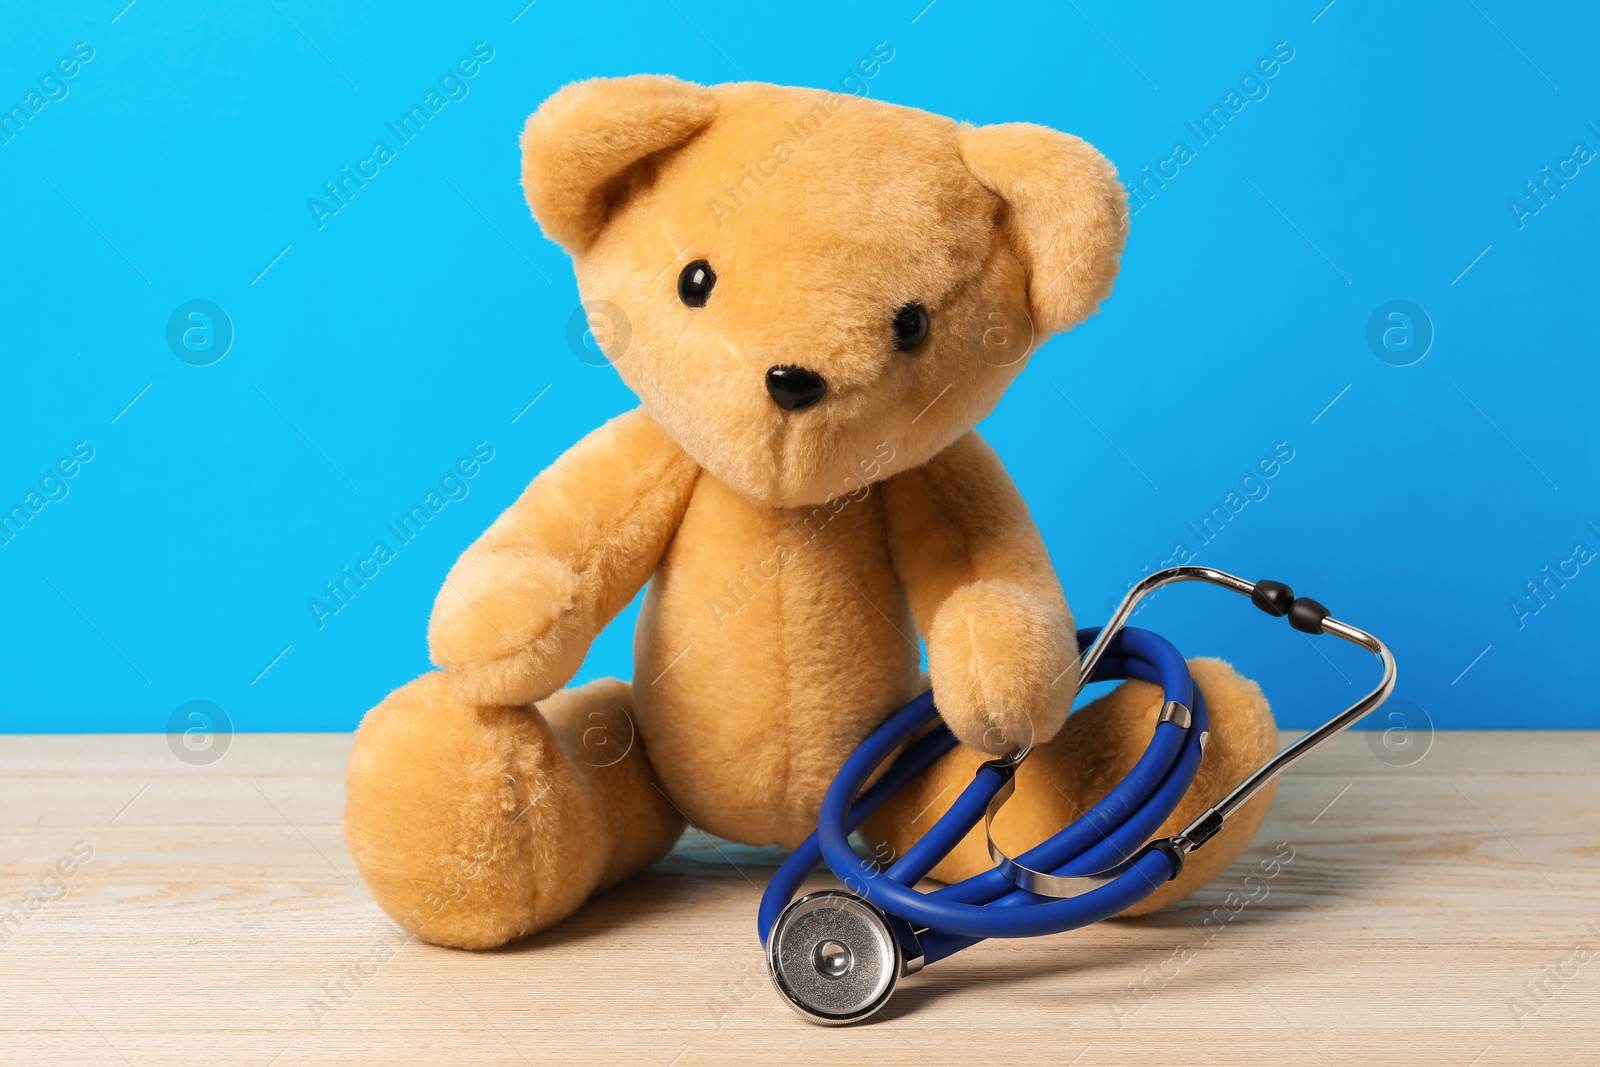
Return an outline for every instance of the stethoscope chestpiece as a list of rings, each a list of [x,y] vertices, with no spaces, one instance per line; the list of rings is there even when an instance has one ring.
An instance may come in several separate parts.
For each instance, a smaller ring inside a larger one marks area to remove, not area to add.
[[[926,729],[939,715],[930,689],[885,719],[847,759],[822,799],[817,828],[781,865],[763,896],[758,919],[774,984],[797,1013],[822,1025],[843,1025],[869,1018],[887,1002],[900,979],[981,939],[1060,933],[1121,913],[1179,874],[1185,859],[1221,830],[1229,818],[1296,761],[1383,703],[1396,687],[1397,669],[1393,655],[1381,641],[1279,583],[1253,583],[1213,568],[1184,565],[1149,574],[1129,592],[1105,627],[1078,631],[1081,678],[1094,681],[1128,678],[1159,683],[1166,698],[1145,754],[1101,800],[1056,834],[1013,859],[992,837],[993,818],[1014,788],[1016,770],[1028,751],[986,763],[919,842],[882,871],[855,852],[849,837],[875,810],[959,743],[946,726]],[[1152,632],[1125,627],[1138,601],[1163,585],[1202,581],[1250,597],[1255,606],[1306,634],[1328,634],[1365,649],[1379,659],[1383,677],[1369,693],[1262,764],[1175,835],[1151,841],[1148,834],[1176,813],[1200,770],[1209,722],[1204,696],[1178,650]],[[995,867],[932,895],[914,887],[981,822]],[[823,891],[790,901],[821,860],[853,892]],[[874,771],[889,766],[870,787]]]
[[[826,889],[800,898],[788,905],[774,923],[766,945],[769,969],[777,990],[796,1011],[815,1023],[844,1026],[872,1016],[888,1001],[901,977],[919,970],[924,957],[910,924],[890,916],[854,893]]]

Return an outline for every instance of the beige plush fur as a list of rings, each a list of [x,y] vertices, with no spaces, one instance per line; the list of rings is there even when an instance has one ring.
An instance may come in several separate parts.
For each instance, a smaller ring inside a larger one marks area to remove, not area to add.
[[[524,132],[524,190],[541,227],[571,253],[585,303],[608,325],[601,343],[643,406],[600,427],[544,471],[449,572],[428,635],[437,671],[396,691],[362,722],[348,769],[346,839],[380,906],[422,937],[446,945],[487,948],[559,921],[589,895],[666,853],[687,821],[735,841],[795,846],[812,830],[826,784],[856,743],[920,689],[918,635],[927,642],[928,673],[943,717],[963,742],[866,828],[882,847],[900,850],[944,808],[934,800],[988,754],[1037,743],[997,831],[1016,850],[1040,840],[1106,792],[1146,746],[1160,700],[1154,688],[1131,682],[1068,718],[1077,683],[1074,623],[1039,533],[995,453],[973,432],[1047,336],[1078,324],[1109,293],[1125,231],[1122,191],[1108,162],[1078,138],[1028,124],[976,127],[867,99],[752,83],[705,88],[658,76],[569,85],[539,108]],[[1198,780],[1174,826],[1210,804],[1275,747],[1272,717],[1258,689],[1215,660],[1193,664],[1212,711],[1211,739]],[[595,635],[645,585],[632,685],[610,679],[566,690]],[[1263,795],[1145,908],[1203,885],[1245,848],[1270,799]],[[764,384],[771,366],[804,366],[827,382],[824,398],[804,410],[781,409]],[[702,308],[679,299],[678,272],[694,260],[709,260],[718,280]],[[910,352],[895,348],[894,313],[914,301],[928,310],[928,337]],[[935,874],[959,878],[987,864],[979,839],[969,839]]]

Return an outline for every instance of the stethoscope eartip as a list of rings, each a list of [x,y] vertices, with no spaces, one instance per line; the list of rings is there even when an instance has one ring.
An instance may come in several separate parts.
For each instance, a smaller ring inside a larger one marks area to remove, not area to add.
[[[880,909],[852,893],[826,889],[800,898],[788,905],[774,923],[767,942],[768,969],[779,992],[792,1008],[811,1021],[826,1025],[845,1025],[863,1020],[878,1011],[892,995],[900,977],[917,969],[922,955],[908,924],[903,931]]]

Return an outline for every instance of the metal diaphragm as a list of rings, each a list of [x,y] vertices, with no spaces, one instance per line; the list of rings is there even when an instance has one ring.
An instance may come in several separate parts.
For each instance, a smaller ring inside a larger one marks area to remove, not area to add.
[[[909,953],[883,911],[852,893],[826,889],[794,900],[778,917],[769,936],[767,948],[768,963],[776,987],[792,1008],[812,1021],[830,1026],[856,1022],[875,1013],[889,998],[901,976],[917,968],[908,965]]]

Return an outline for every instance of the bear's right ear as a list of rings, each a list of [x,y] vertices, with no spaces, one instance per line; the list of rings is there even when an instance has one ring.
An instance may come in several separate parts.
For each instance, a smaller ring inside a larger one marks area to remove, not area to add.
[[[598,78],[570,84],[547,99],[529,119],[522,136],[524,192],[532,212],[546,235],[572,253],[582,252],[592,243],[628,191],[629,179],[636,166],[654,154],[683,144],[712,121],[715,101],[710,89],[667,76],[640,75],[620,78]]]

